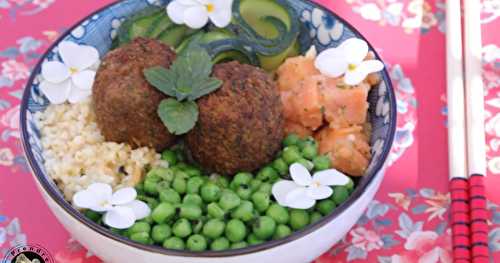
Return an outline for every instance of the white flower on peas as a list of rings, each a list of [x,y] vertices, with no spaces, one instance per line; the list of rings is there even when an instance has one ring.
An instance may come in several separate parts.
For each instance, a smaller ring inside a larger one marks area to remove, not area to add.
[[[82,101],[91,95],[96,72],[93,68],[99,63],[99,55],[98,50],[91,46],[81,45],[68,41],[64,41],[58,45],[58,49],[62,62],[58,61],[49,61],[42,64],[41,74],[44,80],[40,83],[40,89],[46,96],[52,104],[60,104],[65,102],[76,103]]]
[[[331,186],[338,185],[346,185],[350,180],[347,176],[334,169],[331,169],[317,172],[312,176],[305,166],[299,163],[295,163],[290,166],[289,171],[293,181],[287,180],[282,180],[275,183],[272,188],[272,193],[279,205],[297,209],[307,209],[313,207],[317,200],[325,199],[329,197],[333,194],[333,190]]]
[[[356,85],[360,83],[371,73],[380,71],[384,68],[384,64],[380,61],[375,59],[365,60],[369,50],[368,44],[363,40],[355,38],[351,38],[346,40],[337,47],[324,50],[318,55],[315,61],[315,67],[324,75],[335,78],[339,77],[343,75],[345,84],[350,85]]]
[[[233,0],[172,0],[167,7],[167,14],[175,24],[185,24],[191,28],[198,29],[206,25],[209,20],[216,26],[220,28],[226,27],[230,23],[232,14],[232,6]]]
[[[113,193],[110,185],[102,183],[95,183],[90,185],[87,189],[77,192],[73,197],[73,204],[79,208],[89,209],[97,212],[104,213],[103,222],[108,226],[119,229],[125,229],[131,227],[135,222],[148,216],[151,212],[149,206],[145,203],[136,199],[137,193],[134,188],[130,187],[120,189]]]

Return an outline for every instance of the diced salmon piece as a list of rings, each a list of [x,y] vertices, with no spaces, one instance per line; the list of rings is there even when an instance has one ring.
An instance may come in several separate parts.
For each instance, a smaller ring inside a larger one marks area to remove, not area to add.
[[[285,134],[287,135],[292,134],[292,133],[297,135],[302,138],[305,138],[313,135],[313,131],[312,133],[311,129],[307,128],[300,124],[287,120],[286,119],[284,128],[285,130]]]
[[[314,58],[309,58],[302,56],[298,56],[296,57],[288,58],[277,70],[278,81],[278,85],[281,91],[292,90],[298,87],[302,81],[310,76],[317,75],[321,73],[315,68],[314,63]]]
[[[326,154],[330,157],[334,168],[347,174],[354,176],[362,176],[368,167],[370,158],[371,158],[370,147],[368,143],[368,137],[361,126],[354,126],[344,129],[338,129],[338,130],[328,127],[324,128],[315,134],[315,138],[319,144],[319,150],[320,154]]]
[[[315,130],[320,127],[323,123],[322,103],[322,99],[320,91],[320,85],[324,78],[320,75],[316,75],[305,79],[302,86],[291,93],[293,93],[292,104],[294,105],[296,117],[291,119],[296,121],[304,126],[309,128]]]
[[[332,85],[331,81],[324,82],[320,89],[323,99],[323,104],[325,108],[325,119],[329,122],[331,127],[337,128],[342,128],[354,125],[361,125],[366,121],[367,111],[369,105],[367,101],[368,93],[370,88],[369,85],[361,85],[351,88],[340,88],[335,85]]]

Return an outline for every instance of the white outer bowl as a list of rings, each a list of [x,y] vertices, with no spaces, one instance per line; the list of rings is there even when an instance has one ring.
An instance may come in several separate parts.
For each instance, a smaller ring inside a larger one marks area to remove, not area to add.
[[[310,262],[328,250],[334,244],[341,240],[360,218],[377,192],[384,177],[385,167],[380,170],[361,196],[334,219],[304,236],[287,243],[257,252],[234,256],[224,257],[182,257],[151,252],[133,247],[104,236],[78,221],[58,205],[43,188],[34,175],[37,185],[50,209],[70,234],[80,242],[90,251],[97,255],[106,262],[113,263],[133,262],[162,263],[168,262],[191,263],[221,263],[225,262],[254,263],[276,262],[299,263]]]

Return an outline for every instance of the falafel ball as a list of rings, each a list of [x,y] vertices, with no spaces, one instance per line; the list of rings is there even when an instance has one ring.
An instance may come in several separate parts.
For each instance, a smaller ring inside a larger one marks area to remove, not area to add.
[[[209,171],[231,176],[240,171],[253,171],[271,161],[279,150],[284,134],[284,123],[283,108],[278,89],[272,77],[259,68],[234,61],[214,66],[213,73],[214,77],[223,81],[223,85],[216,91],[198,100],[199,118],[195,127],[187,134],[186,143],[193,159]]]
[[[176,56],[175,52],[168,46],[154,39],[136,38],[135,40],[108,53],[103,60],[97,72],[93,89],[93,103],[97,119],[98,126],[107,141],[111,141],[130,144],[134,148],[148,146],[160,151],[172,145],[175,141],[176,137],[168,132],[157,113],[158,105],[166,96],[148,83],[143,74],[144,69],[156,66],[170,67]]]

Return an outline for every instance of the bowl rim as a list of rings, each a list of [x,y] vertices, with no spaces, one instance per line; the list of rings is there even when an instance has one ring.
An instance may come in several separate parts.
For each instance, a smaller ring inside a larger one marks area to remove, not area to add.
[[[382,80],[386,85],[387,93],[389,97],[390,111],[389,134],[385,141],[383,150],[379,157],[379,161],[373,169],[373,173],[369,175],[358,185],[346,201],[335,209],[332,213],[309,225],[303,229],[294,232],[290,235],[281,239],[268,241],[261,244],[248,246],[244,248],[219,251],[192,252],[187,250],[178,250],[168,249],[158,246],[140,244],[120,235],[113,233],[109,230],[85,217],[83,214],[71,206],[60,194],[60,190],[52,186],[48,178],[46,178],[38,165],[31,149],[27,125],[27,120],[28,104],[31,93],[31,88],[37,75],[35,73],[40,71],[41,66],[53,49],[71,33],[74,29],[93,16],[100,13],[113,6],[118,5],[123,1],[116,0],[100,8],[78,21],[54,41],[39,60],[33,69],[24,90],[21,102],[20,115],[21,139],[24,154],[28,162],[32,173],[46,193],[67,213],[82,224],[105,237],[134,248],[153,253],[172,256],[198,258],[231,257],[241,256],[266,250],[297,240],[317,230],[336,218],[362,196],[364,192],[372,183],[386,163],[389,154],[394,140],[397,120],[396,104],[396,100],[393,86],[386,67],[382,70]],[[351,30],[355,37],[363,39],[374,53],[376,58],[382,61],[376,51],[370,43],[355,27],[333,11],[313,1],[297,0],[298,1],[305,1],[314,8],[317,8],[333,16],[345,26]]]

